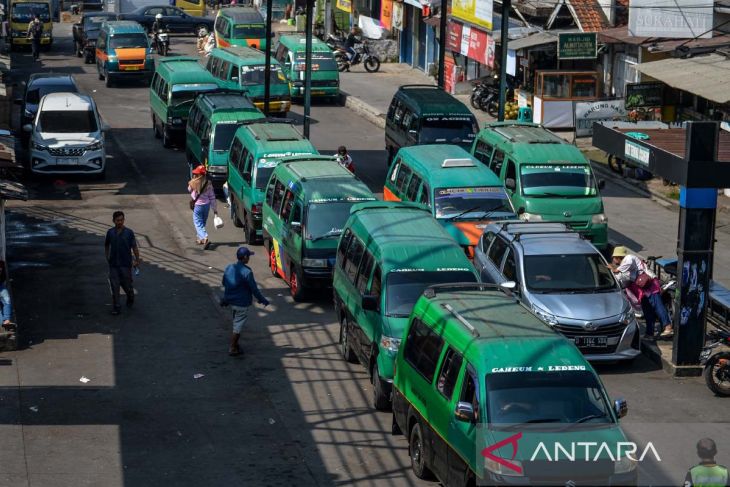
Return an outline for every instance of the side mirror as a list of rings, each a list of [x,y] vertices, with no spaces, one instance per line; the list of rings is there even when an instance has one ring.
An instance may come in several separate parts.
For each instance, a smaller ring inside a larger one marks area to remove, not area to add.
[[[499,287],[504,291],[510,293],[516,290],[517,286],[516,282],[514,281],[506,281],[501,283],[500,282]]]
[[[598,187],[599,189],[603,189],[605,186],[605,180],[601,179],[599,180],[598,181]]]
[[[407,132],[411,135],[417,136],[415,135],[417,135],[417,131],[413,129],[412,129]]]
[[[362,295],[361,305],[363,310],[372,311],[378,311],[378,297],[375,295]]]
[[[476,419],[473,407],[471,403],[465,402],[458,402],[454,414],[456,419],[460,421],[470,423],[474,423]]]
[[[34,127],[30,124],[27,124],[23,125],[22,129],[24,132],[28,132],[28,133],[32,132],[33,128]]]
[[[525,207],[524,206],[520,206],[517,210],[517,214],[520,215],[524,214],[526,211]]]
[[[290,225],[293,232],[299,234],[301,233],[301,222],[291,222]]]
[[[505,183],[505,187],[510,190],[513,191],[515,191],[516,187],[516,183],[515,179],[511,178],[506,178]]]
[[[617,417],[621,418],[626,416],[628,411],[627,401],[623,398],[619,398],[614,401],[614,411]]]

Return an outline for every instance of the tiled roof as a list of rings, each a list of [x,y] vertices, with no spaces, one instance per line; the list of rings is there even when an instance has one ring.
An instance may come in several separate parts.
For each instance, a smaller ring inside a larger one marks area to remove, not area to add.
[[[604,13],[597,0],[570,0],[568,2],[573,9],[580,24],[580,26],[583,32],[597,32],[602,30],[608,26],[608,21]]]

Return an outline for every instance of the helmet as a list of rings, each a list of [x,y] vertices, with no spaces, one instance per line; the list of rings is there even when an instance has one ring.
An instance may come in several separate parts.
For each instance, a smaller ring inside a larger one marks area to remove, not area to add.
[[[163,16],[161,13],[157,13],[159,14],[156,14],[155,19],[159,21],[160,20],[164,17]]]

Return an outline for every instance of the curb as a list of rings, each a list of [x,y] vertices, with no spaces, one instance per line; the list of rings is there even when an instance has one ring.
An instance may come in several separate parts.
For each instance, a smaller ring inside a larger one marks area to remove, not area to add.
[[[658,365],[662,367],[663,371],[675,378],[696,377],[701,376],[704,368],[700,365],[687,365],[685,366],[672,364],[670,357],[666,357],[656,343],[642,338],[641,345],[642,354]]]
[[[385,129],[385,115],[381,113],[375,108],[360,99],[349,94],[341,90],[340,93],[340,104],[360,115],[365,119],[382,129]]]

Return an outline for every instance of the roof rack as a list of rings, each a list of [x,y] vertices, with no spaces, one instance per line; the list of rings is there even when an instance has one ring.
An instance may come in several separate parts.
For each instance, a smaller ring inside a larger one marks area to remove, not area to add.
[[[305,158],[309,160],[317,160],[326,161],[330,160],[332,161],[336,161],[336,156],[329,156],[313,154],[300,154],[302,155],[288,156],[286,158]],[[296,164],[288,164],[289,169],[293,172],[300,177],[302,182],[307,182],[310,178],[306,177],[296,170]],[[296,159],[291,161],[286,161],[286,163],[296,162]],[[314,178],[318,178],[315,175]]]
[[[452,314],[471,334],[475,338],[480,336],[478,331],[467,319],[455,310],[453,308],[451,305],[444,303],[441,306]]]
[[[473,160],[469,158],[452,158],[443,160],[441,167],[444,168],[469,167],[475,167],[475,164]]]
[[[510,221],[499,222],[501,232],[505,230],[513,236],[512,241],[519,241],[522,235],[534,235],[557,234],[576,234],[580,236],[580,234],[562,222],[534,222],[534,223],[523,221],[517,221],[514,220]],[[543,230],[533,231],[519,231],[511,232],[509,228],[510,225],[563,225],[562,229]]]
[[[408,84],[406,85],[402,85],[398,88],[400,89],[407,88],[429,88],[434,89],[441,90],[441,88],[435,85],[421,84]]]
[[[491,283],[465,282],[457,282],[453,283],[449,283],[433,285],[429,286],[423,291],[423,295],[428,298],[433,298],[440,292],[446,292],[454,290],[477,290],[500,289],[498,285]]]

